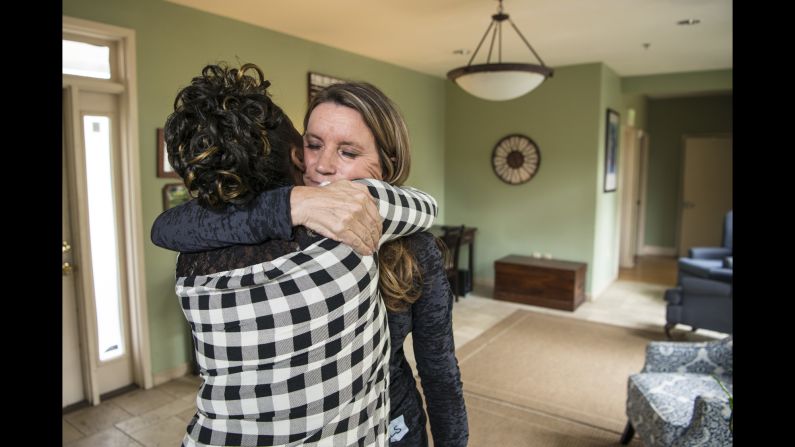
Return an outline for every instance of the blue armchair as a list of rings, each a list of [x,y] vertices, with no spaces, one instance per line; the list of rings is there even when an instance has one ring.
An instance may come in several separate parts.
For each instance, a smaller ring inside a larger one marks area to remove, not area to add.
[[[728,397],[721,384],[733,395],[733,342],[731,336],[720,340],[708,342],[652,342],[647,346],[645,363],[642,372],[629,376],[626,413],[628,421],[620,442],[626,446],[636,433],[646,447],[665,446],[730,446],[734,443],[731,428],[732,412]]]
[[[670,330],[678,324],[687,324],[694,330],[701,328],[731,334],[733,330],[732,324],[733,320],[732,305],[733,288],[732,283],[719,280],[690,277],[683,277],[679,286],[669,289],[665,293],[665,299],[667,303],[665,332],[669,339],[671,338]]]
[[[693,247],[689,249],[689,257],[685,258],[680,258],[678,262],[678,282],[681,286],[682,278],[691,277],[695,277],[711,279],[727,282],[732,282],[733,260],[733,212],[731,209],[726,215],[724,219],[723,236],[723,242],[721,247]]]

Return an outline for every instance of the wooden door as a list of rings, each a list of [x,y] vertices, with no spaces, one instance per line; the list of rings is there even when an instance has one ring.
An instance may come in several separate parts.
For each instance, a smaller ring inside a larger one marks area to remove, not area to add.
[[[684,140],[682,182],[682,192],[680,206],[680,225],[678,247],[680,256],[686,256],[690,247],[705,246],[722,246],[724,216],[733,207],[732,140],[731,135],[715,135],[713,136],[686,136]]]

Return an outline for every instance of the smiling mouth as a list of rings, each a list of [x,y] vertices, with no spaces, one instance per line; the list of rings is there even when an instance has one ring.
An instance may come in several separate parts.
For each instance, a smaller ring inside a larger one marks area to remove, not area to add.
[[[317,181],[313,179],[308,177],[304,177],[304,181],[306,186],[321,186],[322,183],[326,183],[329,182],[325,180]]]

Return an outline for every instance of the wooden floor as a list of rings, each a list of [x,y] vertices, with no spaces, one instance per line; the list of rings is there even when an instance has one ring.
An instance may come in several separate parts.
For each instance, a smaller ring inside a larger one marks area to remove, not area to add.
[[[671,286],[676,285],[677,267],[677,258],[666,256],[637,256],[634,268],[628,269],[620,267],[618,279],[622,280],[642,282]]]

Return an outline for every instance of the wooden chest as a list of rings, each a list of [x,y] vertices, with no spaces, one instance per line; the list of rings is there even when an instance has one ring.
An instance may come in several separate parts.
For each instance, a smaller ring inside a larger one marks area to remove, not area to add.
[[[495,277],[494,298],[498,299],[563,310],[574,311],[585,299],[584,285],[587,266],[586,263],[534,258],[525,256],[511,255],[495,261]]]

